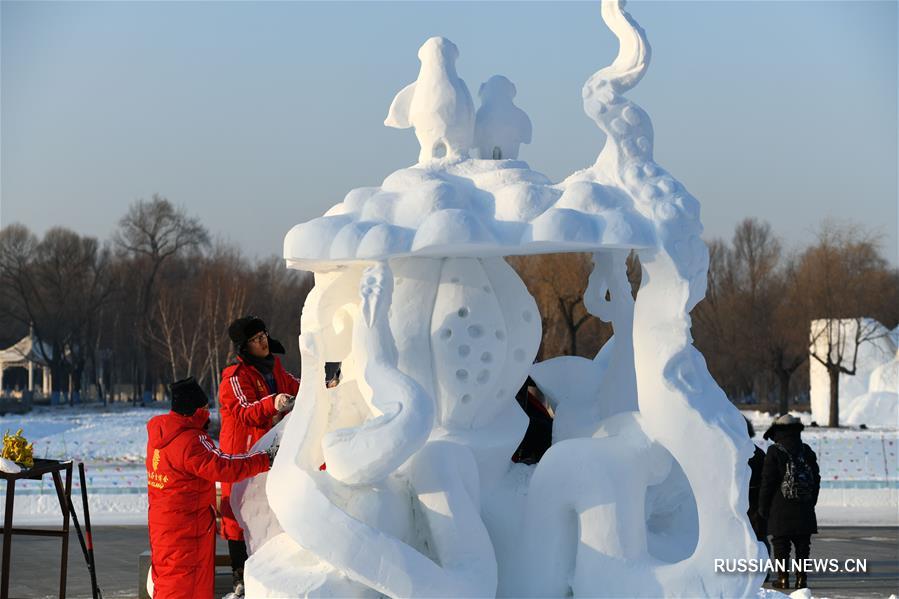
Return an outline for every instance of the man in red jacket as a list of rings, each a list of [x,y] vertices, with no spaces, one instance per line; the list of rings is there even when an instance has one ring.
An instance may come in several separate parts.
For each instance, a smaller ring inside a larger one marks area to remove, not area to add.
[[[215,520],[215,481],[235,482],[269,470],[277,449],[240,455],[228,455],[217,448],[205,431],[209,421],[206,395],[192,377],[171,384],[172,412],[152,418],[148,423],[147,467],[149,508],[148,521],[151,550],[153,599],[212,599],[214,592]]]
[[[245,453],[270,429],[281,415],[291,409],[299,387],[299,380],[285,370],[276,354],[284,354],[284,347],[276,340],[270,338],[264,322],[257,317],[247,316],[235,320],[229,327],[229,336],[234,345],[236,363],[223,369],[219,392],[221,419],[221,448],[228,453]],[[228,543],[233,575],[235,597],[243,597],[243,567],[248,556],[242,530],[235,519],[230,503],[231,484],[223,482],[221,505],[223,519],[222,533]]]

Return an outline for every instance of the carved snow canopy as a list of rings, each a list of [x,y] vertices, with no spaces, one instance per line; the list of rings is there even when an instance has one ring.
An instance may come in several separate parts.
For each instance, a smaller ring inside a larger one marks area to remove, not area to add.
[[[381,260],[402,257],[485,257],[559,252],[593,252],[605,249],[654,247],[657,243],[654,225],[623,189],[586,179],[553,185],[545,176],[530,169],[526,163],[515,160],[468,160],[452,163],[433,162],[402,169],[388,176],[379,187],[356,188],[322,217],[294,226],[284,240],[284,256],[290,267],[311,270],[329,270],[339,263]]]

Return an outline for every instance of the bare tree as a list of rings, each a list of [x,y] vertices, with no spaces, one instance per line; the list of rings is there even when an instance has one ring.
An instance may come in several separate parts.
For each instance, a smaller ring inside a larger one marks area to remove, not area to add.
[[[251,265],[236,247],[218,241],[207,255],[172,256],[157,284],[157,298],[154,303],[153,326],[147,332],[148,341],[174,380],[193,374],[209,391],[211,396],[217,396],[220,374],[233,353],[227,332],[228,326],[235,318],[251,313],[264,319],[273,335],[282,340],[290,355],[284,358],[290,370],[299,362],[297,339],[299,328],[298,310],[311,288],[312,278],[303,273],[286,269],[281,259],[272,257]]]
[[[592,267],[592,255],[583,253],[563,253],[508,257],[507,261],[517,272],[534,298],[541,313],[543,337],[537,359],[544,360],[557,355],[577,355],[593,357],[599,349],[612,335],[611,326],[590,314],[584,305],[583,299]]]
[[[145,391],[153,388],[150,339],[149,333],[154,325],[157,298],[156,289],[160,275],[165,265],[175,257],[191,252],[195,253],[210,243],[208,233],[196,218],[187,216],[183,209],[177,209],[165,198],[155,193],[150,201],[141,199],[131,205],[127,213],[119,222],[119,229],[114,238],[115,243],[123,254],[131,260],[136,271],[140,273],[140,283],[136,309],[142,346]]]
[[[112,300],[115,288],[109,267],[109,252],[94,239],[63,228],[51,228],[40,242],[22,225],[11,225],[0,231],[0,284],[10,309],[9,315],[26,327],[32,327],[35,336],[43,342],[35,346],[35,351],[50,367],[53,377],[53,392],[67,391],[72,402],[73,394],[80,393],[82,377],[93,350],[92,339],[99,327],[98,312]]]
[[[202,301],[200,316],[205,331],[206,357],[200,377],[207,383],[211,397],[218,398],[219,377],[227,362],[231,350],[230,341],[227,335],[227,328],[231,321],[245,313],[250,268],[237,248],[218,243],[214,247],[204,269],[199,285]]]
[[[738,224],[733,237],[731,256],[734,287],[734,319],[737,343],[733,349],[745,365],[748,377],[751,381],[753,394],[763,400],[767,400],[769,377],[767,373],[772,366],[775,341],[777,333],[773,316],[783,300],[785,290],[780,270],[781,264],[781,245],[767,222],[746,218]]]
[[[246,305],[247,311],[262,318],[272,332],[285,345],[286,353],[284,360],[286,366],[291,372],[300,368],[298,338],[300,332],[299,311],[314,283],[313,274],[285,268],[283,259],[273,256],[268,259],[260,261],[255,265],[247,294]]]
[[[746,219],[736,226],[731,246],[720,240],[709,241],[709,270],[706,297],[693,311],[694,333],[697,346],[706,357],[711,372],[731,397],[755,396],[763,398],[767,396],[767,387],[770,347],[773,328],[771,314],[779,299],[779,281],[777,268],[780,256],[780,244],[772,233],[769,225],[753,219]]]
[[[159,328],[156,345],[169,364],[173,377],[178,378],[191,374],[209,389],[211,397],[217,396],[219,375],[227,360],[231,349],[227,333],[228,324],[234,319],[244,314],[248,291],[253,292],[253,270],[237,248],[218,242],[208,255],[192,260],[177,259],[160,290],[157,317]]]
[[[768,337],[768,357],[770,366],[778,383],[778,411],[783,414],[789,411],[790,385],[795,374],[808,358],[808,338],[803,324],[809,321],[806,302],[804,300],[805,290],[797,283],[795,259],[787,261],[779,272],[774,285],[773,291],[778,300],[774,306],[769,320],[770,330]]]
[[[810,356],[827,369],[830,387],[829,426],[839,427],[839,374],[856,375],[858,352],[861,345],[883,335],[882,331],[869,317],[876,317],[883,308],[883,300],[891,295],[885,260],[879,254],[877,238],[855,227],[826,223],[819,231],[816,245],[806,250],[800,258],[796,276],[809,302],[809,313],[812,318],[822,320],[824,324],[811,332]]]
[[[696,343],[706,357],[711,372],[731,397],[752,396],[763,402],[768,400],[770,384],[776,385],[779,411],[786,412],[789,407],[790,389],[794,374],[807,358],[807,335],[799,323],[807,322],[802,292],[797,286],[794,261],[783,259],[781,244],[768,223],[754,219],[745,219],[736,226],[731,246],[719,240],[710,241],[709,282],[706,296],[693,313]]]
[[[206,346],[204,339],[206,332],[202,326],[203,322],[196,318],[199,308],[196,304],[196,291],[183,284],[177,287],[173,286],[165,287],[160,291],[160,296],[157,302],[156,321],[160,326],[149,331],[148,335],[153,344],[154,349],[165,358],[170,369],[172,380],[178,380],[192,374],[196,366],[205,361],[202,353]]]
[[[728,305],[731,298],[733,286],[732,277],[729,267],[731,260],[729,256],[730,249],[724,241],[716,239],[708,242],[709,256],[708,283],[705,298],[697,305],[692,314],[692,318],[695,342],[702,350],[711,366],[712,360],[720,360],[729,352],[725,350],[734,343],[732,327],[727,316],[733,308]]]

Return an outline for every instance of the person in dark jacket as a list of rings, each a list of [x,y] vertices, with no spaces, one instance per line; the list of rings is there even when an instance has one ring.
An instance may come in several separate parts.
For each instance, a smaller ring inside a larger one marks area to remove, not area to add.
[[[168,413],[154,417],[147,423],[148,437],[146,465],[148,482],[148,522],[151,551],[151,578],[153,599],[212,599],[214,592],[215,525],[215,481],[235,482],[266,471],[270,468],[277,448],[240,455],[225,454],[219,449],[205,431],[210,421],[206,395],[192,377],[171,384],[172,410]]]
[[[341,362],[325,362],[325,380],[326,388],[334,388],[340,383],[341,377]]]
[[[749,509],[747,513],[752,527],[756,535],[757,540],[763,542],[769,555],[771,554],[771,549],[767,539],[767,522],[758,514],[759,500],[759,495],[765,458],[765,454],[758,446],[754,446],[754,453],[748,462],[751,472],[749,487]],[[755,435],[755,431],[751,422],[746,418],[748,436],[753,439]]]
[[[528,377],[515,398],[529,419],[529,423],[523,438],[511,459],[513,462],[531,465],[537,463],[552,444],[552,433],[553,419],[548,410],[530,388],[538,389],[532,378]]]
[[[773,441],[766,454],[759,494],[759,516],[767,520],[767,532],[772,535],[774,559],[789,562],[792,544],[797,562],[810,556],[810,535],[818,533],[815,510],[820,484],[820,474],[816,456],[812,449],[801,441],[802,423],[795,417],[787,414],[778,417],[765,433],[764,438]],[[803,496],[787,499],[783,485],[788,466],[796,473],[807,472],[810,477]],[[777,588],[789,588],[789,571],[785,568],[778,572],[778,580],[773,584]],[[805,588],[807,584],[807,573],[797,568],[795,589]]]

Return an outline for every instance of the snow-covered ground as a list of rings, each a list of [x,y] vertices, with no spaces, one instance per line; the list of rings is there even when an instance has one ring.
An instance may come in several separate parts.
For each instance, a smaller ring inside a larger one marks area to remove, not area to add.
[[[0,417],[0,431],[13,433],[21,427],[27,439],[34,444],[34,457],[53,459],[71,459],[84,462],[90,502],[92,524],[141,524],[146,522],[147,498],[146,474],[144,463],[147,441],[146,420],[166,410],[116,406],[107,410],[96,407],[63,407],[38,409],[28,414]],[[41,481],[21,480],[16,483],[14,517],[15,524],[55,524],[62,516],[51,478],[46,475]],[[80,484],[76,469],[73,473],[73,502],[81,518]]]
[[[15,432],[19,427],[34,445],[36,457],[59,459],[69,458],[85,462],[92,522],[107,524],[145,523],[147,505],[144,461],[146,442],[145,424],[149,418],[165,411],[158,409],[116,407],[105,411],[91,407],[42,409],[28,414],[0,417],[0,432]],[[817,510],[819,523],[823,525],[899,525],[899,462],[897,458],[899,431],[886,429],[875,430],[806,428],[802,436],[818,455],[822,478],[822,489]],[[61,517],[51,479],[47,476],[41,481],[18,481],[16,488],[15,520],[17,524],[53,523]],[[762,448],[768,444],[760,438],[772,419],[770,414],[746,411],[745,415],[752,421],[757,433],[755,440]],[[80,486],[76,471],[73,481],[74,504],[80,509]],[[796,413],[805,423],[811,421],[808,413]]]

